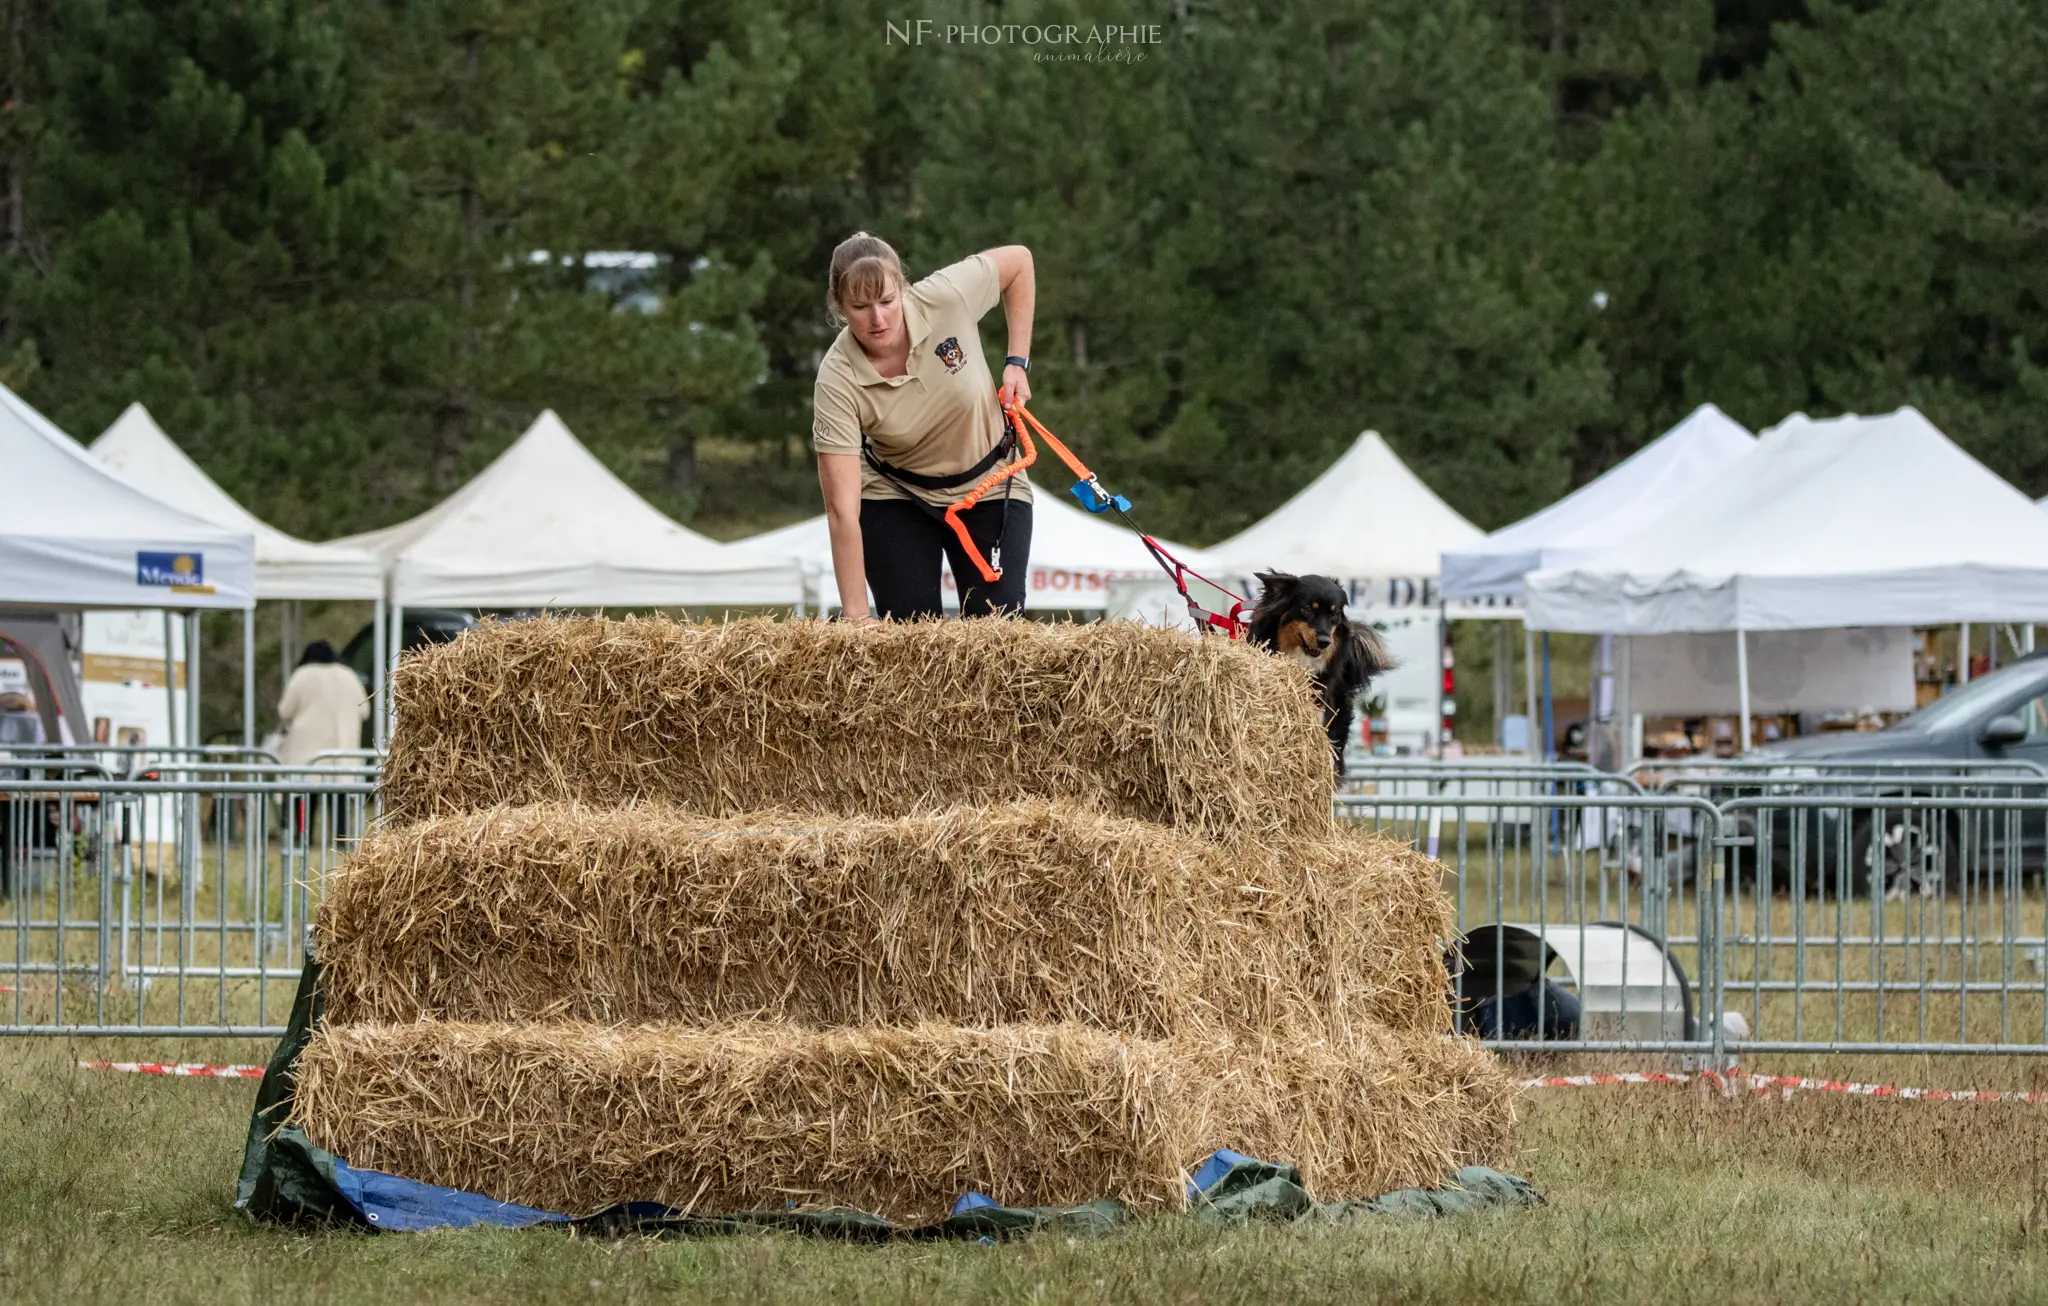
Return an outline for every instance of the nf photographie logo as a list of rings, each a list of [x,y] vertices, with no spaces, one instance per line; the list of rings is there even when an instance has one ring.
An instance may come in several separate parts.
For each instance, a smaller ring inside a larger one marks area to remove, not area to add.
[[[1041,59],[1135,62],[1146,57],[1142,47],[1161,44],[1162,25],[1000,24],[944,24],[928,19],[885,20],[887,44],[922,45],[930,44],[1028,47]]]

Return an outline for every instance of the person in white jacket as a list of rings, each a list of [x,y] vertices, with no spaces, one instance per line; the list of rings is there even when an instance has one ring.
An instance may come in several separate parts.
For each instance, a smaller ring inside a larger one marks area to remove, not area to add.
[[[284,735],[279,748],[279,760],[288,765],[307,765],[322,751],[360,748],[361,725],[369,716],[370,704],[360,681],[349,667],[339,662],[330,643],[316,639],[307,646],[279,701],[278,712]],[[327,759],[327,764],[337,764],[340,759]]]

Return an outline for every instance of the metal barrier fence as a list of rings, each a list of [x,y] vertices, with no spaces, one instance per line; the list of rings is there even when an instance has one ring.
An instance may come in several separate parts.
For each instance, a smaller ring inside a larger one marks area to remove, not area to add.
[[[360,773],[300,769],[290,776],[202,781],[88,780],[30,775],[0,779],[0,1034],[279,1035],[289,1011],[304,956],[306,924],[346,846],[375,813],[375,782]]]
[[[1441,859],[1458,909],[1462,944],[1456,992],[1461,1024],[1497,1046],[1567,1050],[1645,1049],[1678,1052],[2037,1053],[2048,1051],[2048,926],[2048,778],[2033,766],[1961,763],[1935,767],[1742,765],[1684,769],[1636,796],[1590,786],[1579,770],[1556,771],[1544,798],[1471,794],[1454,778],[1418,791],[1340,793],[1338,810]]]
[[[1772,773],[1757,767],[1642,782],[1575,768],[1389,763],[1356,769],[1336,801],[1342,819],[1381,830],[1440,860],[1458,921],[1456,997],[1459,1025],[1501,1047],[1681,1053],[1720,1060],[1733,1052],[2048,1052],[2048,777],[2019,768]],[[63,757],[0,757],[0,1034],[278,1034],[304,957],[305,926],[331,875],[377,809],[374,773],[350,766],[296,768],[199,756],[156,761],[138,779],[76,774]]]
[[[1340,794],[1339,816],[1408,843],[1443,863],[1463,942],[1454,961],[1454,996],[1462,1027],[1497,1046],[1541,1046],[1558,1051],[1634,1050],[1722,1055],[1716,926],[1721,916],[1717,809],[1703,799],[1636,792],[1497,796],[1457,794]],[[1567,973],[1563,985],[1550,975],[1557,966]]]

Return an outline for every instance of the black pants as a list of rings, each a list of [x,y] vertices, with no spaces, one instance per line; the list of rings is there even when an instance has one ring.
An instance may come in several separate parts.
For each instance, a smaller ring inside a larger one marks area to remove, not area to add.
[[[986,500],[960,515],[983,557],[995,564],[991,550],[1001,541],[1000,581],[987,584],[951,529],[919,505],[906,500],[862,500],[860,517],[866,579],[879,618],[900,620],[942,616],[940,557],[943,552],[961,593],[961,616],[971,617],[1023,611],[1032,529],[1031,505],[1027,502]]]

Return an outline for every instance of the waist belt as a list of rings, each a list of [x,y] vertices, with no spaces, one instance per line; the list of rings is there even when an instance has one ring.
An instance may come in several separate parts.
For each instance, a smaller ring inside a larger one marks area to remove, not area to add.
[[[958,473],[936,476],[915,473],[886,462],[877,455],[865,432],[862,433],[862,453],[865,460],[878,474],[902,488],[911,487],[934,491],[950,490],[975,482],[1016,450],[1015,428],[1006,420],[1004,438],[974,465]]]

